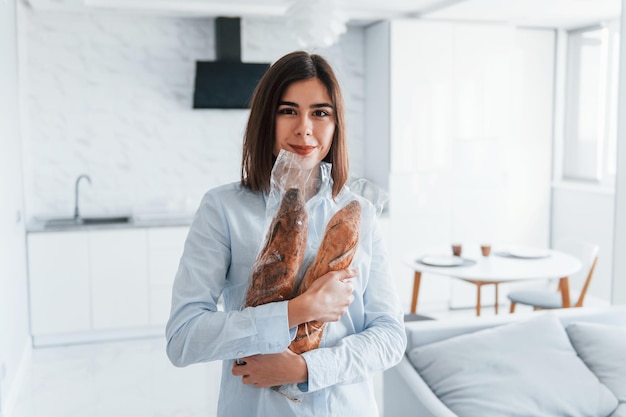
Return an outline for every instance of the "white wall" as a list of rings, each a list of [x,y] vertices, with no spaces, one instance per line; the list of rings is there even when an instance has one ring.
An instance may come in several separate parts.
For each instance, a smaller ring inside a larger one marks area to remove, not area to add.
[[[623,0],[622,3],[620,57],[619,109],[618,143],[617,156],[617,173],[615,207],[615,218],[614,229],[615,237],[614,242],[612,304],[626,304],[626,257],[623,255],[626,254],[626,29],[626,0]]]
[[[79,174],[88,173],[93,183],[81,185],[81,205],[83,213],[134,211],[138,213],[156,211],[188,213],[194,211],[203,193],[213,186],[239,179],[242,137],[248,112],[244,110],[191,110],[195,60],[214,60],[214,19],[161,17],[137,14],[36,12],[26,7],[22,21],[26,35],[23,44],[23,68],[28,130],[24,132],[26,209],[28,216],[70,215],[74,207],[73,184]],[[363,89],[363,29],[351,28],[340,40],[339,44],[319,52],[328,58],[335,68],[344,87],[352,167],[355,175],[363,175],[362,139]],[[245,62],[271,62],[285,53],[299,48],[295,41],[290,41],[282,23],[274,20],[242,20],[242,57]]]
[[[389,190],[390,156],[390,140],[389,136],[390,114],[390,87],[391,83],[390,74],[390,37],[388,24],[377,24],[369,27],[366,32],[365,64],[366,68],[365,89],[368,99],[365,104],[365,123],[367,127],[365,136],[367,143],[365,147],[365,161],[370,170],[370,179],[381,188],[387,191]]]
[[[22,191],[20,137],[19,133],[17,55],[16,0],[0,1],[0,415],[9,413],[15,400],[22,368],[21,364],[28,355],[30,344],[28,318],[28,302],[26,292],[27,285],[25,253],[25,232],[22,217]]]

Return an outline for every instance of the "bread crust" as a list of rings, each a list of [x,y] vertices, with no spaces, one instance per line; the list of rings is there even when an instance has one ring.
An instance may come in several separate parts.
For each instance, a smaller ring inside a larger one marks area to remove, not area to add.
[[[314,281],[329,272],[348,268],[352,262],[358,246],[361,218],[361,207],[358,201],[354,200],[341,209],[332,217],[327,225],[322,242],[315,259],[307,270],[298,290],[298,295],[304,293]],[[326,323],[318,321],[312,321],[298,325],[296,336],[288,348],[298,354],[318,348]]]
[[[267,234],[264,246],[253,266],[251,279],[246,294],[244,307],[256,306],[272,302],[291,299],[293,297],[297,273],[301,265],[306,248],[306,241],[308,229],[308,216],[303,194],[298,188],[290,188],[284,195],[278,211],[274,217]]]

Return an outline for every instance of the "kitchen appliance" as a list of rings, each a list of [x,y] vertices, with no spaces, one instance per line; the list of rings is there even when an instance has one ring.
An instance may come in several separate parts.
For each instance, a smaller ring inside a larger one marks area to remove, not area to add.
[[[233,18],[217,17],[215,23],[216,61],[196,61],[195,86],[193,100],[193,109],[242,109],[249,108],[249,103],[256,85],[268,68],[270,64],[262,63],[241,63],[240,18]]]

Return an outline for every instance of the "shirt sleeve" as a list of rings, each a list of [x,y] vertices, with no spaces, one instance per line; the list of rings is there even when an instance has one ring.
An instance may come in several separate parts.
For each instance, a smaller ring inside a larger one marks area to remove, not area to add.
[[[186,366],[190,364],[215,360],[226,360],[258,354],[279,353],[286,349],[295,334],[295,329],[289,329],[287,301],[276,302],[254,307],[249,307],[239,311],[218,311],[218,300],[226,284],[226,276],[231,263],[230,236],[222,205],[218,197],[207,193],[204,198],[191,226],[173,286],[171,314],[166,326],[167,354],[174,366]]]
[[[296,397],[304,392],[314,392],[338,384],[348,384],[365,380],[374,372],[385,370],[397,364],[404,354],[407,342],[403,319],[403,313],[394,284],[385,246],[378,226],[374,224],[370,249],[372,254],[368,285],[364,292],[364,304],[365,326],[363,331],[344,337],[334,347],[320,348],[303,353],[308,369],[308,382],[282,387],[285,393]]]

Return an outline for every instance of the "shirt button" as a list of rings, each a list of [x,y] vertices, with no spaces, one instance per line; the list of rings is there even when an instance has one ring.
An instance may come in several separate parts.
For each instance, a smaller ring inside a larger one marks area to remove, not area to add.
[[[243,357],[244,353],[241,351],[240,350],[237,354],[238,359],[239,358]]]

